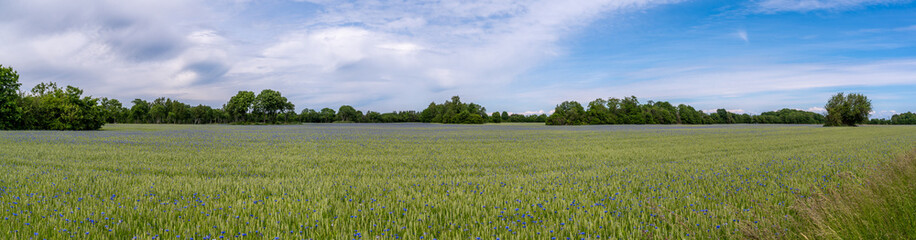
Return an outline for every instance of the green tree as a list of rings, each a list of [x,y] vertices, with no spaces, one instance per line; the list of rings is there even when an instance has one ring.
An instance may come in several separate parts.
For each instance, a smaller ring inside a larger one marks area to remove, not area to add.
[[[482,124],[488,121],[487,117],[486,108],[474,103],[462,103],[459,96],[453,96],[451,99],[442,104],[431,103],[419,116],[420,120],[424,122],[431,122],[451,124]]]
[[[825,126],[855,126],[860,123],[865,123],[868,119],[869,114],[872,110],[871,105],[871,101],[867,99],[867,97],[861,94],[853,93],[848,94],[838,93],[831,98],[825,106],[827,113]]]
[[[126,110],[123,108],[121,103],[116,99],[101,98],[100,102],[102,107],[103,113],[104,118],[107,123],[115,123],[119,122],[123,120],[122,116]]]
[[[370,123],[379,123],[383,121],[382,116],[379,112],[372,111],[368,111],[365,115],[365,120],[363,121]]]
[[[252,104],[254,113],[258,115],[265,115],[264,121],[276,122],[276,117],[280,112],[284,112],[293,105],[286,98],[282,96],[280,92],[269,89],[266,89],[261,91],[255,98]]]
[[[242,121],[246,121],[246,118],[255,100],[255,94],[250,91],[239,91],[236,95],[230,98],[229,102],[225,105],[224,109],[235,122]]]
[[[893,115],[889,121],[889,124],[902,125],[911,125],[916,124],[916,115],[912,112],[905,112],[907,113],[895,114]]]
[[[719,117],[719,122],[717,123],[730,124],[734,123],[734,119],[732,116],[733,114],[724,109],[717,109],[716,112],[717,113]]]
[[[336,113],[333,109],[327,108],[323,108],[319,113],[319,121],[323,123],[330,123],[336,121]]]
[[[502,121],[502,117],[501,119],[500,113],[496,112],[493,112],[490,119],[492,123],[501,123]]]
[[[647,115],[644,110],[640,105],[638,99],[634,96],[629,96],[631,97],[626,97],[620,102],[621,110],[624,116],[624,124],[645,124],[649,121]]]
[[[157,124],[162,123],[163,120],[167,120],[168,114],[168,107],[166,103],[166,98],[160,97],[153,101],[150,106],[150,110],[149,114],[152,120]]]
[[[18,82],[19,74],[11,68],[0,65],[0,130],[5,130],[17,128],[17,124],[20,120],[22,112],[22,108],[18,105],[19,99],[18,91],[21,84]]]
[[[42,130],[98,130],[104,123],[104,118],[102,109],[98,103],[99,99],[88,97],[82,97],[83,92],[81,89],[71,86],[64,88],[60,88],[54,83],[41,83],[32,89],[31,94],[25,96],[21,98],[21,105],[23,109],[23,119],[21,127],[25,129]]]
[[[315,123],[320,122],[320,116],[318,112],[313,109],[312,109],[304,108],[299,115],[299,118],[301,122]]]
[[[199,105],[190,109],[190,115],[192,119],[194,124],[212,123],[213,117],[211,114],[213,110],[211,107],[203,105]]]
[[[601,98],[598,98],[588,104],[588,110],[586,111],[587,119],[586,121],[590,124],[608,124],[609,122],[608,120],[610,113],[609,109],[606,107],[608,102]]]
[[[341,121],[343,121],[354,122],[358,120],[359,115],[357,110],[351,106],[347,105],[342,105],[339,109],[337,113],[337,118]]]
[[[556,106],[554,113],[549,116],[546,121],[546,125],[578,125],[585,124],[588,122],[585,122],[586,114],[584,109],[581,104],[575,101],[566,101]]]
[[[150,109],[150,105],[147,101],[140,99],[136,99],[131,102],[134,104],[130,109],[130,118],[136,123],[146,123],[150,117],[148,116]]]

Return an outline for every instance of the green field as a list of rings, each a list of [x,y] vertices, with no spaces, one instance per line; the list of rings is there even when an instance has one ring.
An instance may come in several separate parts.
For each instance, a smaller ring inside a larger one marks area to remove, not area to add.
[[[852,128],[825,128],[811,125],[607,126],[551,127],[540,124],[512,124],[469,126],[426,124],[312,124],[289,126],[164,125],[106,125],[102,131],[78,132],[38,131],[0,131],[0,236],[4,239],[112,238],[165,239],[363,239],[390,238],[415,239],[480,239],[742,238],[751,233],[761,236],[793,236],[796,214],[791,205],[822,188],[842,188],[859,184],[858,178],[916,147],[916,126],[868,126]]]

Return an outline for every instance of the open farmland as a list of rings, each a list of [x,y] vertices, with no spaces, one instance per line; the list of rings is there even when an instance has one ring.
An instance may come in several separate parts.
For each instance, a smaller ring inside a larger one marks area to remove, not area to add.
[[[552,127],[536,124],[513,124],[470,126],[427,124],[313,124],[289,126],[157,125],[108,125],[100,132],[56,132],[50,131],[0,132],[0,235],[15,239],[70,238],[210,239],[231,238],[327,239],[388,238],[425,239],[479,239],[716,238],[740,238],[746,233],[792,236],[793,202],[821,188],[840,188],[857,183],[856,178],[916,147],[916,128],[907,126],[842,128],[772,125],[690,126],[600,126]]]

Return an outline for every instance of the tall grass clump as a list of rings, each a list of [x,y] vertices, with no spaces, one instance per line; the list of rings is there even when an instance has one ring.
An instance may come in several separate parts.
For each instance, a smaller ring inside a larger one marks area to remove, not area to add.
[[[805,238],[832,239],[916,239],[916,151],[912,151],[898,159],[883,165],[863,178],[857,180],[850,174],[843,174],[847,178],[851,178],[861,184],[842,188],[828,188],[810,198],[799,199],[795,206],[799,214],[799,234]]]

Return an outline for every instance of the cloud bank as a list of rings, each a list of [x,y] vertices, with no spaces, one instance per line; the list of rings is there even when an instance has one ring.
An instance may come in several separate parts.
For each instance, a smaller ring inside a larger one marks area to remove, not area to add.
[[[799,12],[806,12],[823,10],[832,11],[843,11],[857,9],[869,6],[878,5],[886,5],[912,2],[909,0],[764,0],[757,2],[758,11],[771,13],[774,12],[786,12],[790,11]]]
[[[260,7],[258,2],[215,2],[172,0],[162,1],[92,1],[68,2],[41,0],[17,1],[13,0],[0,11],[0,38],[5,43],[0,48],[0,62],[16,67],[27,87],[47,80],[76,85],[95,95],[123,98],[163,96],[214,104],[224,101],[237,90],[277,89],[308,106],[351,104],[380,109],[399,109],[420,107],[431,99],[443,99],[451,95],[483,96],[495,93],[517,76],[548,58],[563,53],[558,41],[604,14],[641,9],[666,1],[631,0],[627,1],[457,1],[435,2],[369,1],[308,1],[313,7],[292,14],[310,15],[297,22],[274,22],[255,18],[251,26],[231,27],[245,16],[245,12]],[[239,29],[263,28],[274,28],[271,34],[253,37]]]
[[[51,81],[78,86],[91,95],[117,98],[126,103],[135,98],[171,97],[194,104],[201,103],[219,107],[239,90],[275,89],[282,92],[301,109],[352,105],[358,108],[386,111],[424,108],[430,101],[442,101],[455,94],[466,100],[484,104],[509,102],[514,105],[488,109],[522,113],[545,113],[562,100],[589,100],[600,97],[637,95],[642,99],[679,99],[692,104],[708,104],[725,99],[748,106],[720,106],[730,109],[757,109],[764,104],[749,100],[762,94],[775,97],[771,104],[797,104],[798,99],[787,94],[794,91],[859,85],[878,86],[914,84],[914,61],[904,58],[863,62],[783,64],[762,61],[749,65],[695,61],[686,64],[660,65],[622,70],[579,85],[579,80],[565,77],[539,82],[529,77],[533,70],[550,69],[549,61],[570,55],[569,46],[595,26],[629,20],[627,14],[641,14],[659,6],[681,2],[672,0],[488,1],[347,1],[325,0],[302,1],[184,0],[89,1],[7,0],[0,11],[0,64],[18,69],[25,90],[38,83]],[[831,1],[805,0],[766,0],[750,2],[757,13],[770,14],[791,11],[843,10],[909,1],[855,0]],[[755,42],[749,40],[748,29],[740,28],[734,35],[749,47],[765,41],[765,34],[754,31]],[[801,109],[819,106],[805,102]],[[577,67],[568,71],[593,71]],[[910,31],[911,23],[898,31]],[[597,53],[613,57],[614,52]]]

